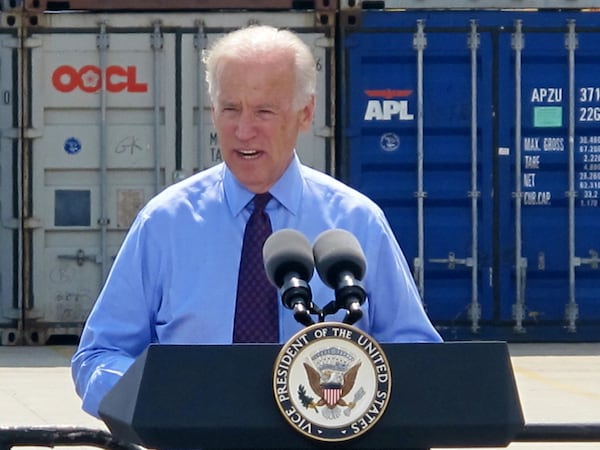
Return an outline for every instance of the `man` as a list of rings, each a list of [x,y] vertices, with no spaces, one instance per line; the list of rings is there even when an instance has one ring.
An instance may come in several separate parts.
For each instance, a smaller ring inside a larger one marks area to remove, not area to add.
[[[436,342],[441,340],[425,314],[405,259],[382,212],[371,200],[329,176],[302,165],[294,151],[298,133],[310,128],[313,116],[316,79],[315,64],[309,48],[293,33],[266,26],[252,26],[229,34],[215,43],[206,58],[208,89],[212,106],[212,119],[218,135],[224,163],[197,174],[164,190],[148,203],[139,214],[124,241],[103,289],[86,323],[79,347],[71,362],[77,393],[83,398],[83,409],[96,416],[100,401],[148,344],[231,344],[234,340],[237,283],[244,229],[252,211],[254,194],[271,193],[266,209],[273,231],[289,227],[301,231],[311,243],[323,231],[334,228],[346,229],[356,236],[366,256],[367,270],[363,281],[367,295],[363,318],[355,324],[381,342]],[[279,302],[274,319],[278,342],[284,342],[303,327]],[[315,304],[322,306],[334,297],[332,291],[316,275],[310,282]],[[330,320],[341,320],[345,312],[341,311]]]

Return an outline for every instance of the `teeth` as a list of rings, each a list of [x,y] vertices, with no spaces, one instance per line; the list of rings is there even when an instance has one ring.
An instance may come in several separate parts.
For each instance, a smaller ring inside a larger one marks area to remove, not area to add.
[[[258,153],[254,150],[240,150],[240,153],[245,156],[252,156]]]

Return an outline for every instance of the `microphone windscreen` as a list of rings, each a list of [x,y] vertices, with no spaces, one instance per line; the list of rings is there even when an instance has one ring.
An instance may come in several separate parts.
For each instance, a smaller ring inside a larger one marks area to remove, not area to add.
[[[269,236],[263,247],[263,257],[264,265],[267,276],[273,285],[279,288],[283,285],[285,276],[292,272],[297,273],[301,279],[307,282],[311,279],[314,271],[314,262],[312,248],[307,238],[301,233],[293,229],[283,229],[275,232]]]
[[[317,238],[313,247],[313,252],[315,264],[320,277],[331,288],[336,289],[339,274],[345,271],[350,271],[358,281],[362,280],[366,269],[366,258],[359,242],[353,234],[343,229],[331,229],[321,233]]]

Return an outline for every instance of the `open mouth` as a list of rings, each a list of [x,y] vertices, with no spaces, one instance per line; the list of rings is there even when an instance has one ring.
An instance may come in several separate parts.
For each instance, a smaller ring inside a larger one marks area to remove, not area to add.
[[[242,158],[247,159],[253,159],[259,156],[261,152],[256,150],[250,150],[238,150],[238,153]]]

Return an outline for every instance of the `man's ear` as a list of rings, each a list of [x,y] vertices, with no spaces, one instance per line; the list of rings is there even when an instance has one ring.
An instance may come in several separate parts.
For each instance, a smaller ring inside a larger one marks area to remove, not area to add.
[[[308,130],[312,126],[312,122],[314,113],[315,103],[315,97],[316,96],[312,95],[308,103],[301,109],[299,121],[300,121],[300,128],[299,126],[300,131],[304,131]]]

